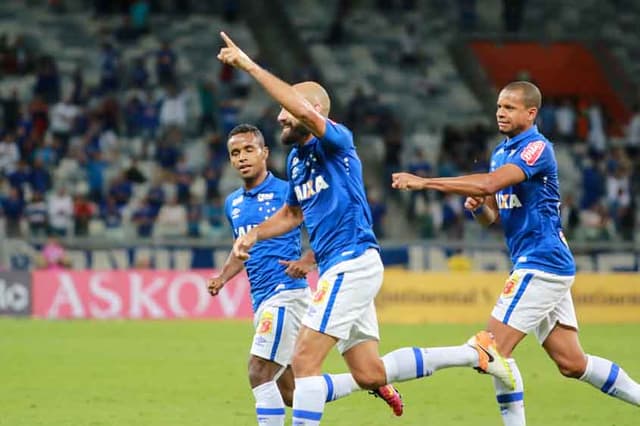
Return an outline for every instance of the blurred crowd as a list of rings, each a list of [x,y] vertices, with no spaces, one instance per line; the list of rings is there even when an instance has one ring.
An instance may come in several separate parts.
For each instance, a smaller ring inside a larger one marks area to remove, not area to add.
[[[149,19],[156,2],[136,1],[96,2],[95,15],[121,13],[122,23],[100,30],[101,47],[98,55],[99,81],[87,83],[82,67],[65,76],[59,70],[56,58],[31,48],[23,36],[9,37],[0,33],[0,68],[3,75],[33,76],[34,82],[28,94],[12,89],[0,94],[2,110],[0,126],[0,207],[7,237],[53,237],[100,235],[124,240],[134,232],[139,237],[228,237],[220,184],[227,162],[225,136],[238,122],[251,94],[251,79],[227,66],[201,81],[185,81],[177,71],[180,54],[167,39],[158,49],[125,61],[123,53],[142,35],[154,31]],[[560,166],[564,224],[569,238],[586,241],[632,240],[637,233],[640,183],[640,106],[636,106],[622,137],[613,137],[606,113],[596,99],[565,99],[546,99],[537,119],[541,131],[556,144]],[[462,197],[432,193],[411,193],[406,199],[389,188],[390,174],[403,169],[422,176],[448,176],[487,171],[490,151],[499,138],[493,124],[444,125],[436,132],[440,139],[436,156],[412,142],[397,114],[374,94],[358,89],[337,118],[353,129],[356,136],[376,134],[384,144],[380,177],[369,189],[369,199],[377,235],[388,236],[390,202],[401,205],[411,226],[422,238],[464,238],[470,216],[464,212]],[[264,110],[256,120],[273,152],[272,169],[283,175],[282,149],[278,141],[277,105]],[[408,66],[429,58],[416,57],[411,26],[407,27],[406,47],[398,59]],[[225,20],[237,19],[232,2],[223,2]],[[299,78],[316,78],[320,73],[310,65]],[[177,1],[180,11],[188,13],[189,3]],[[198,146],[200,155],[190,155],[186,147]],[[338,42],[341,33],[338,27],[330,38]],[[379,8],[391,7],[394,2],[379,2]],[[211,56],[218,49],[212,41]],[[414,8],[413,1],[402,7]],[[567,170],[573,179],[562,176]]]

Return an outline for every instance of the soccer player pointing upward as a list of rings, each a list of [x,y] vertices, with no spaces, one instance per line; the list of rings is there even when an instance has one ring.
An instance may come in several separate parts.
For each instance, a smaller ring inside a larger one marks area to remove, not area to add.
[[[450,348],[402,348],[380,358],[378,350],[379,335],[374,299],[382,284],[383,268],[364,191],[361,162],[356,152],[351,131],[342,125],[329,120],[330,100],[326,91],[316,82],[305,82],[290,86],[255,63],[222,32],[226,45],[219,51],[218,59],[248,73],[283,107],[277,119],[282,127],[281,142],[293,146],[288,158],[289,195],[283,207],[267,220],[236,240],[233,251],[239,259],[250,259],[250,249],[258,242],[284,234],[304,222],[320,273],[318,288],[303,319],[292,362],[295,384],[293,403],[293,425],[319,425],[326,401],[360,388],[372,390],[392,407],[397,415],[402,414],[402,402],[396,389],[388,383],[428,376],[437,369],[454,366],[472,366],[499,377],[507,388],[514,388],[513,378],[506,361],[496,350],[492,337],[486,332],[473,337],[469,344]],[[323,361],[334,346],[338,348],[353,376],[341,375],[340,381],[320,373]]]
[[[528,333],[533,333],[564,376],[587,382],[605,393],[636,405],[640,405],[640,385],[634,381],[616,364],[606,359],[583,353],[578,337],[578,325],[570,291],[575,277],[575,262],[561,230],[558,169],[552,144],[540,133],[534,123],[541,104],[541,93],[536,86],[528,82],[513,82],[504,87],[498,96],[496,116],[499,130],[506,138],[493,150],[489,173],[447,178],[423,178],[406,173],[397,173],[392,176],[392,187],[399,189],[418,190],[429,189],[469,196],[464,205],[482,225],[501,222],[513,265],[513,269],[489,319],[488,330],[494,334],[500,353],[509,358],[517,345]],[[523,384],[514,359],[508,361],[516,377],[517,388],[513,391],[504,388],[500,382],[495,382],[498,403],[506,426],[524,425]]]

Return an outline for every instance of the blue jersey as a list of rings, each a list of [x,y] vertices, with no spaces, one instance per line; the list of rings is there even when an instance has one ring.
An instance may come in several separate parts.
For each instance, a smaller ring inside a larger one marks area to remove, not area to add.
[[[321,274],[330,267],[340,262],[358,257],[369,248],[379,249],[372,227],[372,220],[364,189],[362,174],[362,165],[355,149],[352,133],[344,126],[327,120],[324,138],[314,138],[301,146],[295,146],[288,156],[287,167],[290,188],[287,203],[292,206],[300,206],[304,215],[304,223],[309,235],[310,242]]]
[[[560,275],[575,275],[575,265],[573,257],[564,237],[561,226],[558,169],[552,144],[534,127],[510,139],[506,139],[496,147],[491,157],[491,171],[509,163],[518,166],[526,176],[526,180],[518,184],[503,189],[495,194],[501,221],[514,269],[530,268]]]
[[[250,281],[252,304],[255,312],[262,301],[281,291],[308,287],[306,280],[292,278],[285,273],[285,266],[279,264],[277,260],[297,260],[301,257],[300,227],[283,235],[256,243],[249,252],[250,258],[244,263]],[[234,238],[244,235],[270,217],[281,208],[285,201],[288,189],[288,183],[269,173],[264,181],[259,185],[249,190],[241,188],[230,194],[225,200],[225,213],[232,227]]]

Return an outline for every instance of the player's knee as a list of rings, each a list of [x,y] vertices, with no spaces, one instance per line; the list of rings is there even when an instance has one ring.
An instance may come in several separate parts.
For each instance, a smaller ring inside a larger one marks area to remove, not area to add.
[[[260,361],[252,358],[249,364],[248,370],[249,380],[251,387],[254,388],[268,382],[272,379],[271,371],[266,363]]]
[[[556,360],[556,364],[560,373],[564,376],[568,378],[579,378],[583,376],[586,367],[586,363],[579,356],[574,358],[564,358]]]
[[[365,369],[367,370],[352,371],[353,377],[356,382],[361,388],[370,390],[374,390],[386,384],[386,374],[383,366],[381,362],[380,365],[375,367]]]

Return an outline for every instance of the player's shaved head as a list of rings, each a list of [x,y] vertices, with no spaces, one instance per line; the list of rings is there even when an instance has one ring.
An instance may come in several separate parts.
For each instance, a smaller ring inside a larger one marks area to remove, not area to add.
[[[314,107],[319,106],[319,111],[323,116],[328,117],[330,109],[331,103],[328,93],[319,83],[312,81],[305,81],[294,85],[295,90],[302,94],[304,98],[308,100]]]
[[[541,105],[542,100],[542,96],[540,91],[538,87],[532,83],[527,81],[516,81],[508,84],[501,90],[506,91],[521,91],[524,105],[528,108],[535,107],[539,109]]]

